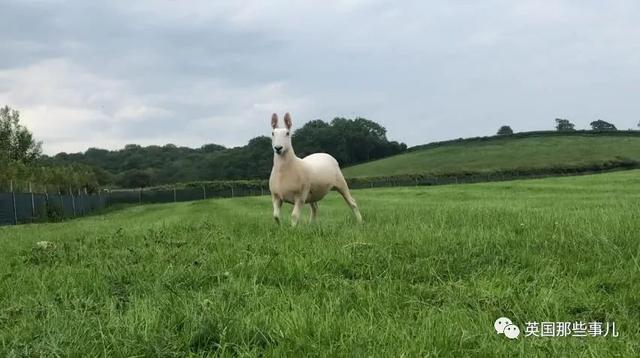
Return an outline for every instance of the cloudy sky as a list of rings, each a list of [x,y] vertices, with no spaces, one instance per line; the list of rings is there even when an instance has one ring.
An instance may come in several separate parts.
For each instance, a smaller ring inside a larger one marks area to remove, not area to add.
[[[245,144],[250,138],[268,133],[270,113],[291,111],[295,126],[310,120],[362,116],[384,124],[390,138],[414,145],[436,140],[493,134],[501,124],[509,124],[517,131],[551,129],[555,117],[570,118],[579,128],[598,118],[613,122],[620,128],[635,128],[640,118],[640,3],[636,1],[556,1],[552,0],[418,1],[341,0],[309,1],[252,0],[211,1],[26,1],[0,0],[0,103],[20,110],[24,121],[43,142],[46,153],[83,151],[90,147],[119,148],[128,143],[198,146],[208,142],[232,146]]]

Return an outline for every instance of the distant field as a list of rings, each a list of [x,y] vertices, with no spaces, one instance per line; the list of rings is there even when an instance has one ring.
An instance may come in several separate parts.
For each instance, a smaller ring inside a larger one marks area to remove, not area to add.
[[[336,193],[320,204],[320,222],[295,228],[274,226],[271,220],[271,204],[266,196],[135,207],[63,223],[0,227],[0,356],[175,356],[216,354],[226,356],[452,356],[639,356],[640,348],[640,170],[594,176],[450,186],[377,189],[355,191],[366,222],[358,227]],[[521,338],[513,342],[493,332],[493,321],[500,316],[509,316],[523,330],[527,321],[616,321],[620,337]],[[55,246],[42,248],[35,243],[46,239]]]
[[[488,172],[503,170],[548,168],[553,167],[584,166],[596,164],[618,159],[640,160],[640,136],[604,136],[546,136],[515,139],[514,138],[496,139],[490,141],[447,144],[440,147],[420,150],[346,168],[344,172],[347,177],[362,177],[385,176],[408,174],[425,174],[458,173],[463,171]]]

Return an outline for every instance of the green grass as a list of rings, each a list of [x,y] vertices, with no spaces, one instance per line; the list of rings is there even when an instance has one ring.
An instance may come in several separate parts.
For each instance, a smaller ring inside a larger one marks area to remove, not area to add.
[[[600,136],[546,136],[522,138],[516,139],[512,138],[496,139],[484,142],[474,142],[449,144],[434,148],[419,150],[343,169],[346,177],[367,177],[429,173],[433,174],[458,173],[463,171],[484,172],[492,172],[501,170],[532,169],[575,166],[577,167],[588,166],[622,158],[636,160],[640,160],[640,137],[636,136]]]
[[[640,355],[640,171],[630,171],[592,176],[454,186],[377,189],[354,191],[366,222],[359,227],[335,193],[320,203],[320,221],[313,225],[275,227],[271,219],[271,204],[266,196],[137,207],[62,223],[0,228],[0,356],[165,356],[204,355],[295,356],[522,356],[636,356]],[[621,334],[616,338],[521,338],[514,342],[493,333],[493,321],[500,316],[508,316],[523,329],[526,321],[615,321]],[[35,244],[43,239],[54,243],[56,248],[40,248]]]

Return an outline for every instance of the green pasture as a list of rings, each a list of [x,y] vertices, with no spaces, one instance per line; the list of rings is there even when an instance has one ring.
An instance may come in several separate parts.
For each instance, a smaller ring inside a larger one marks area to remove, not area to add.
[[[467,185],[354,190],[366,223],[358,225],[339,196],[334,193],[320,203],[319,221],[311,226],[304,219],[298,228],[273,225],[270,202],[267,196],[128,207],[58,224],[39,224],[0,228],[0,356],[142,356],[157,357],[208,356],[375,356],[379,357],[554,356],[640,356],[640,171],[631,171],[600,175]],[[620,337],[522,337],[511,341],[493,331],[493,321],[502,315],[510,318],[523,330],[527,321],[615,321]],[[508,163],[513,152],[495,143],[469,152],[464,160],[481,169],[487,164],[474,162],[499,149]],[[516,141],[522,150],[541,150],[535,138]],[[558,144],[550,144],[545,156],[572,156],[571,147],[558,153]],[[597,145],[585,139],[580,149],[601,153],[608,144]],[[640,142],[633,138],[627,155],[638,155]],[[456,153],[457,147],[432,149],[432,153]],[[403,157],[424,155],[417,151]]]

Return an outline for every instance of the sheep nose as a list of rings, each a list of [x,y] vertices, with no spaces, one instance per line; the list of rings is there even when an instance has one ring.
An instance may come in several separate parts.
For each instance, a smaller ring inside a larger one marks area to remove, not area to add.
[[[283,146],[279,145],[278,146],[274,146],[274,148],[278,153],[282,150]]]

